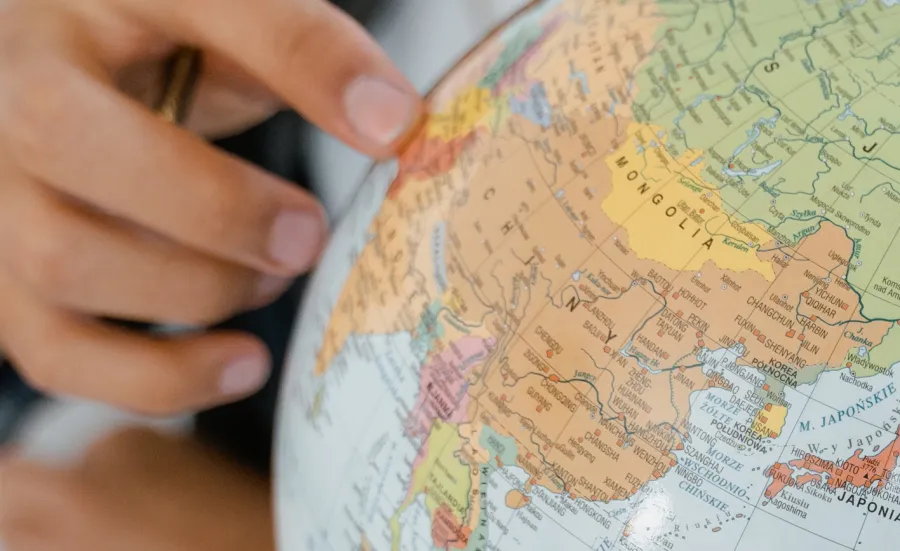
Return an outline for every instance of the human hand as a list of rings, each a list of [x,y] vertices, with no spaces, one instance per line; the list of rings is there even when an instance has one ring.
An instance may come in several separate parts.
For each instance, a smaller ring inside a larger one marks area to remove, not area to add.
[[[270,493],[267,483],[241,470],[193,442],[162,436],[146,430],[130,430],[113,436],[94,447],[80,465],[67,469],[53,469],[14,460],[0,466],[0,538],[7,551],[160,551],[275,551]]]
[[[422,106],[414,91],[369,36],[347,16],[323,0],[0,0],[0,348],[18,365],[32,384],[45,391],[86,397],[152,414],[175,413],[235,400],[260,388],[269,374],[265,346],[246,334],[202,333],[168,339],[139,335],[102,323],[103,317],[171,324],[206,325],[271,301],[315,262],[327,233],[323,213],[311,195],[206,145],[195,133],[214,135],[230,132],[266,117],[283,102],[355,148],[376,157],[390,156],[398,139],[417,119]],[[153,114],[146,106],[158,84],[161,62],[178,43],[195,45],[204,51],[204,71],[187,129],[176,128]]]

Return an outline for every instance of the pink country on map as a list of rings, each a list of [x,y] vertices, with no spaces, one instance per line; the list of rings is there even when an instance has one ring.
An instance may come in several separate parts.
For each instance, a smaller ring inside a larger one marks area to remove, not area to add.
[[[689,0],[546,0],[530,4],[461,59],[428,94],[427,113],[394,162],[373,166],[341,235],[324,259],[332,269],[317,278],[291,369],[280,457],[283,551],[419,551],[542,551],[548,549],[622,551],[873,551],[894,548],[900,530],[900,251],[900,47],[900,0],[694,2]]]
[[[486,339],[467,336],[450,345],[422,368],[419,396],[408,421],[408,429],[411,434],[420,437],[426,436],[436,420],[454,423],[463,423],[467,418],[467,408],[469,399],[466,375],[471,368],[486,359],[495,344],[495,338]]]

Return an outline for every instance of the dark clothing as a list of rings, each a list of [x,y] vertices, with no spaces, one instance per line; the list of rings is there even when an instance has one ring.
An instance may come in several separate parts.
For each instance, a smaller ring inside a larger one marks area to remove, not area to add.
[[[247,400],[197,415],[197,434],[202,439],[257,470],[268,473],[270,466],[274,417],[283,364],[296,313],[306,279],[301,277],[284,297],[269,307],[243,315],[222,324],[219,328],[237,329],[258,335],[268,346],[272,355],[274,371],[269,383],[261,392]],[[308,148],[304,142],[303,121],[294,113],[283,113],[244,134],[216,143],[221,147],[286,179],[306,187],[308,180],[303,157]],[[380,0],[331,0],[360,21],[367,21],[384,2]]]
[[[270,467],[273,422],[283,364],[296,313],[306,278],[299,278],[283,297],[268,307],[241,315],[218,326],[217,329],[233,329],[255,334],[266,343],[272,356],[273,374],[266,386],[258,393],[249,399],[199,414],[196,419],[196,430],[199,438],[258,471],[267,473]],[[221,141],[217,145],[281,177],[304,186],[307,180],[300,154],[304,149],[301,134],[302,121],[294,113],[282,113],[260,126],[241,135]]]
[[[31,410],[34,405],[40,400],[40,395],[25,384],[8,361],[2,360],[0,364],[0,447],[13,439],[21,421]]]

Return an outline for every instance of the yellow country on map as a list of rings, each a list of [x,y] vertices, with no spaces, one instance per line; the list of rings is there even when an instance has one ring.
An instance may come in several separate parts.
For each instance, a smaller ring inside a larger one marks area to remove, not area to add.
[[[492,97],[491,91],[481,88],[476,85],[468,88],[455,97],[444,109],[433,114],[428,122],[427,133],[429,137],[439,138],[448,142],[467,135],[486,119],[493,111],[495,103]]]
[[[703,180],[700,175],[704,165],[701,153],[689,150],[674,158],[664,144],[662,129],[648,125],[632,124],[625,144],[609,155],[606,160],[612,175],[612,189],[602,206],[605,213],[628,232],[629,245],[639,257],[658,261],[675,270],[698,270],[710,259],[720,268],[737,272],[753,269],[771,282],[774,278],[773,266],[757,257],[758,246],[773,240],[760,226],[740,221],[722,208],[721,198],[715,187]]]

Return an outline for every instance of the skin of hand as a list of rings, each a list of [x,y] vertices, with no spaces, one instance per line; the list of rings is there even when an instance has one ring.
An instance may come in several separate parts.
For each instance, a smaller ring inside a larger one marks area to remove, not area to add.
[[[0,539],[6,551],[158,551],[275,551],[270,491],[266,481],[241,470],[193,441],[164,436],[150,431],[131,429],[114,435],[94,447],[79,466],[66,469],[55,469],[8,459],[0,466]]]
[[[313,197],[284,181],[218,151],[203,140],[248,127],[286,106],[356,149],[377,158],[389,157],[423,113],[421,98],[359,24],[323,0],[0,0],[0,329],[0,347],[35,387],[50,393],[84,397],[149,414],[179,413],[241,399],[263,386],[271,370],[265,345],[245,334],[200,332],[168,338],[140,335],[103,322],[108,318],[203,327],[270,302],[317,261],[328,231],[323,211]],[[162,63],[178,44],[192,45],[204,51],[204,67],[192,113],[183,129],[165,122],[147,107],[159,88]]]

